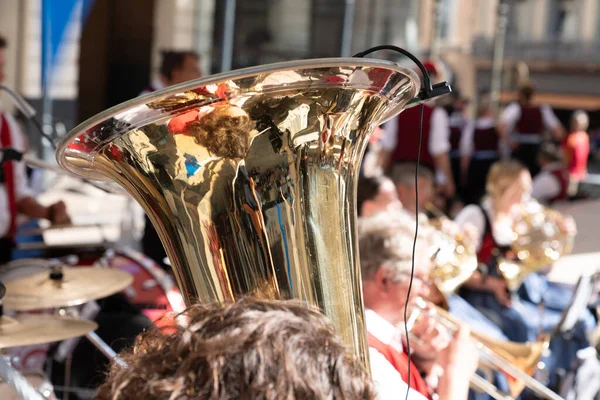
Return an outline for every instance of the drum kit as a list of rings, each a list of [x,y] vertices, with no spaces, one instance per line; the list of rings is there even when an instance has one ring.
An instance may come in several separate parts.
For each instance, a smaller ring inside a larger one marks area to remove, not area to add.
[[[90,320],[94,317],[85,308],[99,300],[121,292],[159,327],[166,327],[175,322],[169,315],[174,315],[184,309],[183,299],[171,277],[152,261],[141,254],[130,250],[110,250],[92,266],[68,265],[77,263],[77,256],[58,260],[32,259],[17,260],[0,267],[0,352],[0,399],[55,399],[54,388],[43,372],[51,343],[62,341],[64,345],[83,336],[109,359],[122,363],[116,352],[94,332],[99,326]],[[62,392],[79,392],[77,388],[61,387]]]

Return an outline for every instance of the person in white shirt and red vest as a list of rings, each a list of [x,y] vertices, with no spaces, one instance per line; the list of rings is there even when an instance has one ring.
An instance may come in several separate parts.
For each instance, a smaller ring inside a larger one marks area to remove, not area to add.
[[[461,171],[460,143],[463,131],[470,121],[465,109],[469,103],[468,99],[461,95],[460,91],[455,91],[451,92],[452,100],[451,104],[446,108],[449,115],[450,141],[450,158],[453,178],[460,198],[464,197],[464,187],[466,182],[462,180]]]
[[[559,149],[554,145],[550,143],[545,143],[541,148],[538,156],[538,160],[541,167],[540,173],[533,179],[531,196],[541,203],[550,205],[557,201],[563,201],[568,199],[570,175],[567,167],[563,162]]]
[[[359,250],[370,357],[371,371],[379,399],[392,399],[405,398],[407,389],[409,399],[467,399],[470,379],[477,369],[479,358],[475,345],[470,339],[470,330],[462,324],[453,338],[450,333],[423,314],[416,321],[410,332],[420,339],[410,341],[410,360],[404,335],[404,307],[417,297],[427,298],[429,294],[429,267],[431,263],[431,241],[421,233],[415,257],[415,271],[410,298],[408,291],[410,282],[414,221],[407,213],[395,211],[381,213],[359,220]]]
[[[466,204],[478,203],[485,193],[486,180],[488,172],[492,164],[500,159],[500,137],[496,125],[494,114],[490,106],[489,97],[486,95],[481,95],[479,101],[476,119],[466,124],[462,134],[460,144],[461,166],[461,180],[465,184],[464,195]]]
[[[502,138],[510,141],[512,149],[512,156],[526,166],[533,178],[539,172],[540,168],[538,163],[537,156],[540,146],[545,139],[545,134],[547,130],[551,131],[553,140],[560,141],[565,135],[564,129],[552,110],[548,105],[537,105],[533,103],[534,88],[530,85],[525,85],[520,88],[518,101],[508,105],[501,115],[499,128]]]
[[[496,162],[490,169],[486,187],[487,193],[480,204],[467,206],[457,216],[455,220],[459,226],[471,225],[476,227],[478,233],[476,239],[477,255],[480,267],[463,286],[460,291],[461,296],[498,325],[510,340],[518,342],[529,342],[537,340],[540,333],[552,332],[560,321],[573,296],[573,286],[552,283],[542,273],[534,272],[528,275],[520,288],[511,297],[505,279],[501,276],[498,266],[498,257],[515,258],[511,248],[514,238],[514,223],[520,219],[520,210],[528,204],[532,188],[532,180],[527,168],[516,160]],[[550,352],[542,358],[549,376],[549,384],[559,383],[561,371],[569,368],[578,351],[589,346],[588,335],[596,325],[595,317],[586,309],[579,317],[571,330],[564,334],[554,334],[550,343]],[[564,218],[558,225],[566,233],[575,229],[571,218]]]
[[[437,184],[440,191],[447,199],[451,199],[455,193],[455,185],[452,173],[449,155],[450,149],[450,132],[448,115],[446,110],[433,104],[425,104],[423,110],[423,119],[422,142],[420,157],[420,164],[435,172]],[[388,170],[397,162],[416,162],[418,154],[419,130],[421,118],[421,106],[416,106],[405,110],[384,125],[384,132],[379,141],[380,149],[380,163],[384,170]],[[440,80],[441,67],[426,61],[424,65],[434,83]]]
[[[202,74],[200,66],[200,58],[196,53],[189,51],[164,51],[162,55],[159,78],[154,80],[140,95],[144,95],[174,85],[200,78]],[[159,265],[166,267],[163,262],[167,256],[163,246],[147,214],[145,217],[145,227],[142,242],[143,251],[147,256],[151,258]]]
[[[29,188],[24,161],[5,160],[6,152],[0,155],[2,161],[0,167],[0,264],[10,261],[17,227],[16,223],[18,214],[22,214],[28,217],[38,219],[46,219],[56,224],[64,224],[71,222],[64,203],[60,201],[49,206],[44,206],[35,200],[33,191]],[[24,152],[25,148],[24,137],[16,121],[11,115],[0,110],[0,149],[13,149],[19,152]],[[0,84],[5,80],[6,53],[7,41],[0,35]]]

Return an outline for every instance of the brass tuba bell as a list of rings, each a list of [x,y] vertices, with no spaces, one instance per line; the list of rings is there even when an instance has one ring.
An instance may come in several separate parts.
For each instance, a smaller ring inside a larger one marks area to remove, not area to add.
[[[187,302],[229,302],[250,294],[271,299],[297,298],[317,306],[333,321],[339,335],[368,366],[360,276],[356,240],[356,184],[360,164],[369,136],[375,127],[401,111],[418,93],[420,81],[416,74],[391,62],[369,59],[336,58],[288,62],[239,70],[186,83],[135,99],[110,109],[79,125],[60,143],[57,158],[62,167],[78,175],[93,179],[116,181],[140,203],[156,228],[174,269],[177,280]]]

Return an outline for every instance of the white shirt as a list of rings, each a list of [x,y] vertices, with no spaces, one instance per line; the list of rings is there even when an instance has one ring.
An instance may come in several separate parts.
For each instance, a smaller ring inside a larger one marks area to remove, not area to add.
[[[480,250],[485,230],[485,217],[480,208],[476,205],[467,205],[455,218],[455,222],[459,227],[463,227],[468,224],[472,224],[477,230],[478,234],[475,239],[477,250]],[[513,232],[510,221],[502,222],[495,221],[497,222],[492,223],[492,234],[496,242],[501,245],[508,245],[512,242]],[[490,199],[487,198],[482,201],[482,206],[489,216],[494,214],[493,207]]]
[[[401,375],[385,357],[385,356],[370,346],[369,351],[372,376],[376,388],[378,400],[396,399],[404,399],[408,390],[408,400],[425,400],[426,398],[418,392],[410,388],[402,379]],[[373,311],[369,309],[365,310],[366,323],[368,332],[383,343],[394,347],[401,353],[402,349],[401,332],[386,320]]]
[[[428,147],[429,153],[434,157],[447,152],[450,150],[450,135],[449,120],[447,112],[442,107],[436,107],[431,114],[430,133]],[[387,122],[383,128],[383,133],[378,142],[385,151],[392,151],[396,148],[398,139],[398,115]]]
[[[553,163],[548,165],[533,179],[532,186],[532,197],[543,203],[548,201],[558,196],[561,192],[561,183],[557,177],[551,172],[554,167],[561,167],[560,163]]]
[[[521,116],[521,107],[518,103],[514,102],[506,107],[501,116],[500,120],[506,124],[506,128],[508,133],[512,133],[514,129],[516,124],[519,120]],[[548,105],[541,105],[540,108],[542,115],[542,119],[544,124],[547,129],[552,129],[556,127],[560,124],[559,120]],[[528,132],[522,132],[526,134]]]
[[[483,118],[479,118],[473,121],[468,121],[463,130],[460,141],[459,147],[461,156],[469,156],[473,154],[474,148],[474,133],[475,129],[487,129],[495,127],[495,121],[491,118],[485,117]]]
[[[27,197],[35,196],[28,186],[28,180],[26,172],[26,167],[23,161],[17,162],[13,160],[13,165],[15,189],[15,195],[17,202]],[[8,201],[8,197],[5,184],[0,184],[0,237],[6,236],[10,225],[10,213]],[[6,118],[11,136],[11,148],[21,152],[25,151],[24,141],[24,137],[20,130],[18,125],[12,116],[6,113],[1,114]],[[4,144],[1,144],[2,148],[4,148]],[[0,124],[0,130],[3,128]]]

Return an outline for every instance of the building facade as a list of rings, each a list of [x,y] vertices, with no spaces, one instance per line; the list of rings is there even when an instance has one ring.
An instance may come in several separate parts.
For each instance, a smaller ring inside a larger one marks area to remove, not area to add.
[[[157,74],[161,51],[168,49],[193,50],[202,55],[202,67],[206,74],[221,72],[227,31],[232,28],[231,67],[236,68],[302,58],[349,56],[372,46],[386,43],[401,46],[424,58],[433,53],[447,65],[452,84],[474,99],[479,90],[490,89],[492,52],[496,28],[498,0],[125,0],[95,0],[88,14],[75,16],[65,36],[59,64],[46,99],[41,94],[41,0],[2,0],[0,4],[0,32],[10,42],[7,85],[17,89],[40,110],[53,115],[55,125],[63,125],[62,131],[107,108],[136,96]],[[530,78],[537,87],[540,99],[565,112],[578,108],[595,111],[600,109],[600,80],[596,79],[600,66],[600,3],[596,0],[506,0],[511,4],[506,37],[502,100],[506,102],[513,98],[518,79]],[[232,3],[235,7],[233,25],[226,24],[226,7]],[[386,53],[373,56],[401,60],[398,56]]]

